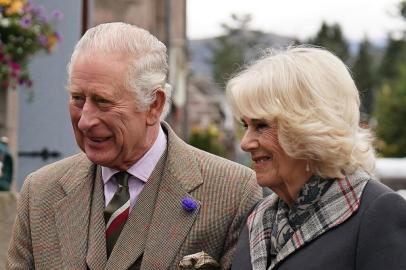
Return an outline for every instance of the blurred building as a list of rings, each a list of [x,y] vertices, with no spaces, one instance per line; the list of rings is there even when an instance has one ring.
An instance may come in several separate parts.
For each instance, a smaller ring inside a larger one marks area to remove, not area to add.
[[[187,107],[188,117],[188,125],[191,127],[195,127],[197,126],[205,128],[211,124],[218,126],[222,125],[224,121],[224,110],[222,106],[224,99],[224,95],[221,90],[216,87],[213,82],[203,77],[196,76],[192,76],[189,81],[188,91],[189,95]]]

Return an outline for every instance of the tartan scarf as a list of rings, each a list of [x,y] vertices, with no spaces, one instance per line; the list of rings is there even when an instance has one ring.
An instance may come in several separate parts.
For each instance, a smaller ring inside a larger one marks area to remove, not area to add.
[[[253,270],[268,270],[272,269],[287,256],[307,243],[313,240],[330,229],[340,224],[353,215],[358,209],[362,192],[367,182],[372,177],[363,171],[359,170],[353,174],[341,179],[323,179],[318,176],[312,176],[300,191],[296,200],[290,209],[275,193],[262,200],[253,211],[248,218],[247,223],[249,231],[250,251]]]

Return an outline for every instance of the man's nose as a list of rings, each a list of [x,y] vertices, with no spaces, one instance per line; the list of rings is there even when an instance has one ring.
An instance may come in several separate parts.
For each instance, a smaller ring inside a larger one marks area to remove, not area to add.
[[[257,148],[258,146],[258,142],[250,131],[247,130],[244,135],[241,141],[241,143],[240,145],[242,150],[248,152],[253,150]]]
[[[96,107],[91,101],[87,100],[83,106],[80,118],[78,124],[79,129],[83,131],[87,131],[91,129],[92,127],[96,126],[99,121],[98,118],[98,111]]]

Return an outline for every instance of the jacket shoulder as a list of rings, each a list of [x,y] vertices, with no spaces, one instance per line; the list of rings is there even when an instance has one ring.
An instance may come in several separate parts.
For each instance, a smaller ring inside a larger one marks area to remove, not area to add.
[[[389,188],[376,181],[369,181],[365,191],[364,205],[365,209],[363,213],[359,231],[357,253],[357,269],[403,269],[406,264],[406,258],[403,253],[406,248],[406,201],[398,194]]]
[[[379,197],[386,194],[395,193],[392,189],[383,184],[377,180],[373,179],[370,179],[366,185],[362,195],[361,206],[364,204],[364,206],[368,205]]]
[[[73,186],[78,179],[84,177],[82,176],[88,175],[92,167],[93,163],[88,159],[84,153],[81,153],[74,155],[50,164],[43,167],[35,171],[28,175],[23,185],[29,185],[32,191],[40,192],[40,190],[48,190],[62,186],[57,182],[62,182],[66,183],[66,186],[69,190],[69,186]]]
[[[190,146],[198,162],[203,168],[207,168],[213,170],[218,170],[218,171],[226,174],[239,175],[243,176],[250,177],[255,175],[254,171],[246,166],[242,165],[238,163],[224,158],[207,152],[196,148],[192,146]]]
[[[68,171],[72,170],[76,170],[84,166],[88,166],[92,164],[82,152],[78,154],[74,155],[55,162],[45,166],[31,173],[29,177],[33,178],[42,177],[50,178],[50,176],[54,176],[54,178],[60,176],[65,175]]]

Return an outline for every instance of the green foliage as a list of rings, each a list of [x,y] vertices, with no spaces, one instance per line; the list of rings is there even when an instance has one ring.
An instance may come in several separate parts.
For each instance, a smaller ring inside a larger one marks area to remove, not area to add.
[[[203,150],[219,156],[226,157],[227,152],[222,141],[222,135],[215,126],[211,125],[204,129],[200,128],[193,128],[189,140],[189,144]]]
[[[251,15],[243,15],[239,16],[235,14],[231,14],[232,24],[227,24],[223,23],[221,26],[226,34],[216,38],[216,46],[211,48],[213,55],[211,61],[213,66],[212,73],[214,81],[223,89],[227,80],[238,70],[243,66],[247,54],[251,47],[255,47],[258,41],[264,33],[257,31],[253,31],[249,30],[249,26],[252,19]]]
[[[327,23],[323,22],[318,32],[314,38],[309,40],[308,43],[323,47],[335,53],[338,57],[344,61],[348,61],[349,55],[348,45],[343,35],[341,28],[338,24],[328,25]]]
[[[406,157],[406,127],[405,123],[406,115],[406,36],[400,39],[396,39],[389,37],[388,43],[379,70],[381,82],[381,87],[378,92],[376,99],[374,114],[377,120],[376,134],[377,138],[377,149],[382,156],[389,157]],[[400,14],[406,21],[406,1],[404,0],[399,5]]]
[[[382,81],[395,79],[399,77],[399,68],[401,64],[406,62],[406,40],[402,39],[395,39],[390,37],[381,63],[379,73],[380,73],[380,77]]]
[[[405,123],[406,115],[406,62],[399,67],[399,74],[400,76],[388,83],[384,83],[378,93],[376,101],[376,107],[375,114],[378,124],[376,128],[376,134],[378,138],[377,149],[383,156],[398,157],[406,157],[406,127]]]
[[[373,59],[370,52],[371,46],[367,38],[365,38],[360,45],[357,55],[352,68],[354,79],[356,83],[357,87],[360,92],[361,102],[361,111],[369,115],[372,113],[373,100],[374,90],[376,86],[376,79],[374,67]]]
[[[4,89],[10,87],[14,88],[18,85],[25,84],[29,86],[32,84],[28,70],[28,62],[33,55],[40,51],[44,51],[50,53],[60,40],[60,36],[54,29],[54,23],[62,17],[61,11],[54,11],[51,17],[47,18],[44,13],[43,7],[33,5],[31,1],[23,0],[1,0],[0,5],[0,87]]]
[[[224,88],[226,82],[235,71],[239,69],[242,65],[244,61],[244,51],[241,47],[236,44],[227,36],[223,36],[216,38],[219,45],[213,52],[213,58],[212,62],[213,66],[212,72],[214,81],[222,88]]]

